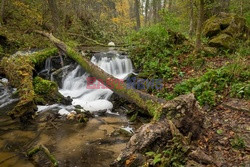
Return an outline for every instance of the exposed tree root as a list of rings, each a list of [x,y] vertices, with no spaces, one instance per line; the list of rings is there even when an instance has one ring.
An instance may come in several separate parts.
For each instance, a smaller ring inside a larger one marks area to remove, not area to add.
[[[130,160],[130,165],[144,161],[139,161],[142,157],[145,152],[152,150],[157,150],[164,147],[175,138],[178,138],[178,142],[187,147],[189,144],[191,138],[194,139],[198,137],[202,129],[203,121],[204,117],[203,112],[192,94],[177,97],[173,100],[166,102],[164,108],[167,112],[167,117],[163,118],[159,121],[149,123],[144,125],[140,127],[137,131],[131,138],[126,147],[112,165],[113,166],[121,167],[128,165],[126,160]],[[141,164],[135,164],[140,166]]]

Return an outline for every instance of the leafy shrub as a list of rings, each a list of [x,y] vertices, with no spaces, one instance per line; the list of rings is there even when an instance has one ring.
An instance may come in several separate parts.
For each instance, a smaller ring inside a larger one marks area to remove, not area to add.
[[[183,43],[187,39],[182,35],[174,32],[168,29],[162,24],[157,24],[152,26],[143,28],[138,32],[132,33],[128,39],[128,41],[131,45],[130,50],[130,56],[136,68],[141,70],[141,76],[148,77],[153,77],[167,79],[172,77],[172,71],[170,67],[174,65],[178,66],[178,59],[175,57],[184,52],[188,52],[190,46]]]

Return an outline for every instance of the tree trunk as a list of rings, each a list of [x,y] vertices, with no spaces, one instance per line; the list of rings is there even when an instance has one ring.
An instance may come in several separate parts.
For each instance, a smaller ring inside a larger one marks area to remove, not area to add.
[[[57,7],[56,0],[48,0],[48,3],[51,14],[52,15],[53,29],[54,32],[58,32],[59,24],[60,21],[59,20],[58,8]]]
[[[153,0],[152,4],[153,10],[153,22],[156,23],[157,21],[157,0]]]
[[[163,7],[165,9],[167,4],[167,0],[164,0]]]
[[[190,25],[189,30],[189,35],[190,39],[192,39],[194,32],[194,11],[193,7],[194,3],[193,5],[193,0],[190,0],[190,23],[189,27]]]
[[[199,9],[199,16],[197,26],[196,42],[195,52],[198,53],[200,52],[201,48],[201,39],[202,25],[203,21],[204,9],[204,0],[200,0]]]
[[[138,31],[139,30],[141,26],[140,17],[140,0],[135,0],[135,8],[133,9],[135,9],[136,23],[136,30]]]
[[[147,25],[148,19],[148,14],[149,4],[149,0],[146,0],[145,7],[145,17],[144,21],[145,27]]]
[[[243,15],[243,3],[244,5],[243,0],[240,0],[240,13],[242,17]]]
[[[4,18],[5,8],[5,4],[6,0],[2,0],[1,5],[0,18],[0,26],[4,24]]]
[[[83,68],[94,77],[112,90],[118,95],[123,98],[132,103],[133,103],[144,110],[143,113],[148,115],[154,117],[155,120],[159,119],[162,114],[163,113],[166,101],[162,99],[160,99],[135,89],[128,88],[128,84],[127,86],[123,81],[120,81],[115,78],[98,67],[96,66],[80,54],[78,53],[73,49],[68,46],[63,42],[56,38],[51,34],[45,33],[47,32],[35,31],[38,33],[43,35],[44,36],[48,37],[63,54],[68,56],[75,61]]]
[[[168,9],[170,13],[172,10],[172,0],[169,0],[169,4]]]

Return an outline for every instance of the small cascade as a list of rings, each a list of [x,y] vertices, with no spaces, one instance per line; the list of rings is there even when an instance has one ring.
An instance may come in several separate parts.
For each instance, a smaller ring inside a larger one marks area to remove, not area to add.
[[[60,91],[64,96],[70,96],[73,100],[73,105],[80,105],[86,110],[93,112],[107,110],[111,110],[113,107],[112,103],[107,100],[111,97],[113,92],[109,89],[87,89],[87,78],[91,76],[87,73],[78,65],[76,68],[63,78],[63,85]],[[132,73],[133,69],[131,60],[125,56],[121,55],[116,52],[108,52],[106,53],[102,53],[96,54],[92,57],[91,62],[98,66],[106,72],[110,74],[119,79],[126,79],[128,75]],[[98,84],[98,81],[96,81],[92,84]]]
[[[8,80],[4,78],[0,80],[1,81],[0,86],[0,109],[2,109],[7,106],[18,101],[18,99],[14,98],[12,98],[12,94],[17,90],[14,88],[10,88],[12,87],[7,86],[8,82]]]
[[[52,68],[51,57],[47,59],[46,58],[45,65],[45,69],[47,72],[49,74]]]

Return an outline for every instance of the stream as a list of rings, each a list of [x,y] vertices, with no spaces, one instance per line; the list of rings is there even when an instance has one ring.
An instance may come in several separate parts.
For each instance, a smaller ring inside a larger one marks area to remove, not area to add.
[[[125,147],[128,140],[133,131],[138,125],[132,125],[124,114],[112,112],[113,105],[109,100],[113,93],[110,89],[89,89],[87,80],[91,76],[87,73],[78,65],[73,66],[69,65],[70,68],[65,67],[63,71],[63,76],[60,84],[61,86],[59,91],[66,97],[69,96],[73,99],[72,106],[65,106],[57,104],[49,106],[38,106],[38,116],[32,124],[25,127],[16,120],[12,120],[6,115],[7,111],[11,110],[18,100],[10,95],[15,91],[15,89],[7,87],[2,84],[0,86],[0,162],[0,166],[7,167],[29,167],[38,166],[45,167],[51,165],[49,160],[45,157],[43,153],[39,153],[30,160],[23,154],[36,145],[43,144],[49,149],[59,162],[59,167],[100,167],[109,166],[112,161],[118,156],[121,150]],[[133,71],[131,60],[126,56],[114,51],[95,53],[90,61],[118,79],[126,79]],[[66,116],[74,112],[76,106],[80,106],[85,110],[89,111],[96,116],[84,124],[65,119]],[[43,69],[50,74],[54,64],[48,58]],[[55,117],[52,122],[47,120],[52,117]],[[98,80],[90,84],[97,84]],[[54,79],[53,74],[49,78]],[[7,79],[2,79],[7,83]],[[103,114],[98,114],[100,112]]]

